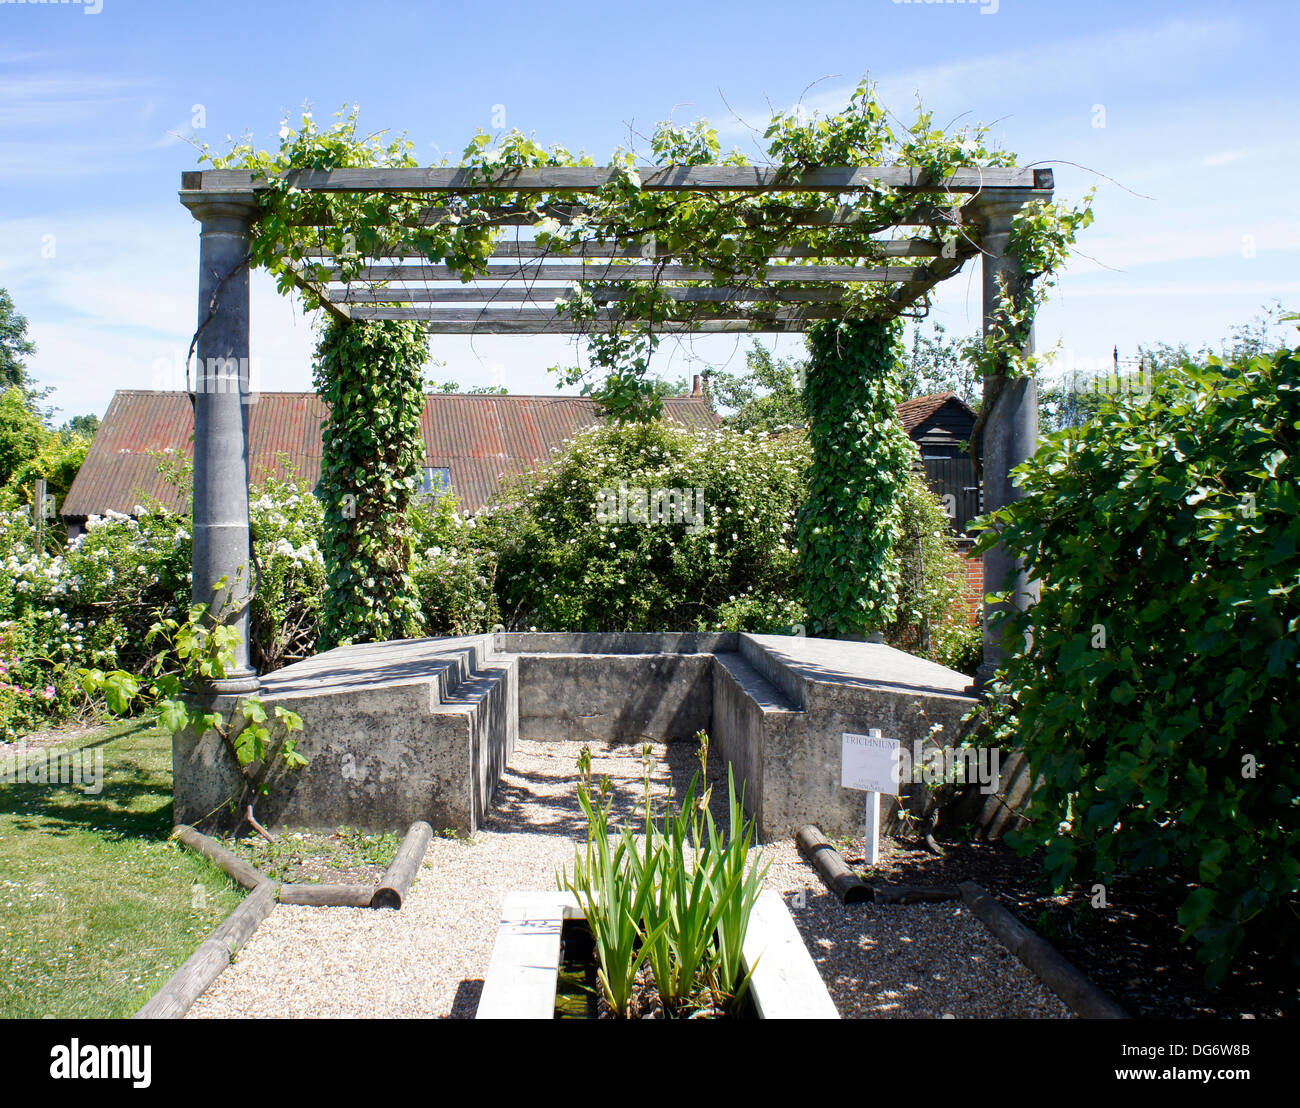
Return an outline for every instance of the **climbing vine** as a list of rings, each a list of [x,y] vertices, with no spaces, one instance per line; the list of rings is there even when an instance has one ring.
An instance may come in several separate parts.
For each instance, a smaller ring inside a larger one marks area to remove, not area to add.
[[[900,583],[895,545],[902,528],[902,494],[916,450],[897,415],[901,330],[897,320],[857,320],[836,325],[818,324],[808,334],[810,353],[805,390],[812,455],[808,496],[800,520],[801,573],[812,634],[840,637],[879,629],[894,620]]]
[[[920,108],[911,126],[900,126],[864,80],[841,113],[825,117],[794,111],[774,114],[764,133],[767,163],[783,178],[783,189],[769,192],[670,192],[644,188],[635,166],[647,159],[620,147],[606,162],[614,171],[607,183],[589,192],[523,192],[509,188],[512,170],[596,164],[559,146],[544,147],[516,130],[494,138],[480,131],[468,142],[460,162],[466,188],[431,205],[422,195],[311,191],[302,172],[343,168],[414,168],[417,163],[409,140],[359,134],[356,108],[342,112],[323,130],[308,112],[296,128],[282,122],[279,149],[269,153],[244,140],[222,155],[202,146],[202,159],[216,168],[245,168],[269,183],[256,194],[263,213],[254,230],[250,261],[275,273],[282,291],[299,288],[311,308],[321,304],[320,282],[336,281],[368,287],[363,268],[369,258],[413,255],[447,267],[467,282],[484,274],[496,242],[523,219],[532,222],[533,240],[558,258],[591,243],[640,248],[626,264],[654,260],[655,278],[623,281],[607,272],[599,281],[576,282],[556,306],[586,332],[587,365],[558,371],[620,419],[653,418],[662,407],[647,378],[651,359],[669,324],[709,315],[711,302],[681,299],[691,288],[719,285],[813,291],[807,303],[843,319],[886,318],[903,310],[895,282],[847,285],[781,280],[780,270],[811,251],[827,260],[868,263],[886,259],[886,243],[878,237],[906,224],[955,266],[979,252],[962,209],[978,197],[877,186],[839,195],[797,189],[807,171],[827,166],[908,165],[939,181],[958,168],[1015,166],[1015,154],[990,146],[986,127],[976,124],[945,131]],[[1016,222],[1015,245],[1034,278],[1054,270],[1092,211],[1044,203],[1028,206]],[[650,136],[650,163],[659,166],[748,164],[739,150],[723,154],[716,130],[699,120],[690,124],[660,123]],[[982,366],[1002,365],[1036,305],[1035,278],[1008,292],[1005,343],[995,334],[981,350]],[[707,271],[711,280],[667,282],[658,278],[669,263]],[[762,321],[779,305],[758,301],[753,314]],[[905,310],[924,315],[928,293]],[[319,284],[301,289],[295,269]],[[840,291],[842,301],[816,300]]]
[[[324,505],[322,554],[326,562],[327,587],[322,606],[321,646],[409,637],[421,627],[420,605],[409,572],[412,553],[412,535],[407,509],[415,492],[424,451],[421,423],[423,404],[423,366],[427,358],[427,343],[417,323],[392,321],[329,322],[316,351],[315,385],[330,411],[323,432],[321,480],[318,493]]]
[[[613,172],[591,191],[530,192],[509,187],[515,170],[595,165],[592,159],[511,131],[498,137],[475,133],[459,161],[465,187],[431,204],[421,195],[312,191],[311,170],[416,167],[412,142],[359,133],[357,109],[343,111],[323,130],[307,112],[296,129],[283,121],[278,151],[261,151],[246,139],[221,156],[203,146],[202,159],[217,168],[243,168],[265,180],[249,258],[276,275],[282,292],[297,287],[311,308],[322,305],[324,283],[381,288],[365,269],[368,259],[412,255],[446,267],[466,282],[484,276],[497,242],[513,225],[531,224],[531,241],[555,257],[577,254],[588,244],[615,244],[639,256],[612,260],[599,281],[575,282],[555,304],[587,337],[587,364],[558,372],[620,421],[651,419],[663,409],[648,373],[657,345],[674,324],[715,314],[727,301],[692,298],[692,288],[783,289],[790,301],[754,300],[756,327],[796,305],[813,324],[809,406],[814,445],[813,494],[801,529],[812,619],[823,634],[861,633],[892,619],[898,571],[892,552],[909,445],[894,413],[898,316],[927,312],[930,286],[980,252],[967,209],[979,197],[875,184],[840,195],[798,188],[804,173],[829,166],[908,166],[936,182],[961,168],[1014,167],[1016,155],[990,145],[982,124],[944,130],[920,106],[911,126],[900,125],[865,80],[836,115],[776,112],[762,136],[781,188],[759,192],[665,191],[643,187],[637,151],[619,148],[605,163]],[[419,415],[412,366],[422,342],[412,328],[333,322],[321,347],[320,387],[338,407],[327,438],[326,520],[331,590],[325,613],[325,643],[403,634],[416,625],[406,570],[409,547],[402,513],[412,491]],[[981,372],[999,382],[1034,369],[1023,354],[1034,313],[1079,230],[1092,220],[1090,199],[1079,209],[1037,201],[1014,219],[1010,247],[1020,258],[1024,276],[1003,292],[999,317],[970,355]],[[935,261],[908,271],[913,287],[894,282],[834,283],[781,279],[782,269],[807,257],[857,264],[887,261],[889,236],[903,226],[933,252]],[[716,130],[699,120],[687,125],[660,123],[649,138],[654,166],[746,165],[740,151],[723,154]],[[663,278],[669,263],[701,271],[707,280],[669,282]],[[368,368],[372,355],[398,368],[390,379]],[[356,519],[341,514],[348,495],[355,496]]]

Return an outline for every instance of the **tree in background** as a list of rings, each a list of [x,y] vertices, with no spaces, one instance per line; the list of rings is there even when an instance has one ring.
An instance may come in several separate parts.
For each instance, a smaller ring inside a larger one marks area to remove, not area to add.
[[[17,311],[10,295],[6,289],[0,287],[0,389],[17,388],[29,391],[34,387],[27,373],[24,359],[36,352],[35,344],[27,338],[27,320]]]
[[[770,431],[807,426],[807,412],[804,404],[803,387],[806,363],[792,359],[776,358],[770,350],[755,341],[746,355],[747,371],[740,375],[715,370],[708,374],[708,393],[714,405],[732,411],[725,418],[726,423],[737,430]]]
[[[909,342],[905,347],[901,361],[899,386],[905,400],[950,390],[977,411],[982,401],[982,381],[966,352],[968,346],[978,339],[976,335],[962,340],[950,337],[942,323],[932,322],[927,330],[919,323],[913,325]]]
[[[87,439],[92,439],[100,426],[101,420],[95,413],[74,416],[67,420],[60,429],[61,433],[79,435]]]

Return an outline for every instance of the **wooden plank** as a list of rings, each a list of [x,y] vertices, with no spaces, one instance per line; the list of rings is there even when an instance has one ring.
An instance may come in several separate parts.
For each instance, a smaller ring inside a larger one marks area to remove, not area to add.
[[[900,314],[913,304],[918,302],[932,289],[948,277],[959,271],[966,261],[981,252],[978,243],[966,237],[958,237],[955,256],[951,258],[941,257],[918,269],[918,280],[911,284],[899,286],[890,295],[896,314]]]
[[[180,1019],[187,1013],[197,999],[230,964],[230,952],[224,943],[206,939],[158,992],[134,1015],[134,1019]]]
[[[715,271],[674,265],[556,264],[487,265],[478,280],[505,281],[651,281],[666,282],[693,281],[713,283],[716,279]],[[908,281],[916,279],[922,268],[917,266],[835,265],[776,265],[768,268],[765,281],[780,281],[852,283]],[[363,267],[354,279],[361,281],[462,281],[461,272],[449,266],[421,264],[379,264]],[[336,282],[342,277],[340,269],[322,266],[312,279]]]
[[[558,892],[515,892],[507,894],[503,904],[498,930],[475,1019],[553,1019],[561,949],[561,932],[566,915],[579,914],[573,895]]]
[[[976,882],[964,881],[959,886],[963,900],[998,939],[1048,987],[1080,1017],[1092,1019],[1128,1019],[1128,1013],[1080,971],[1046,940],[1023,924]]]
[[[560,315],[552,309],[530,308],[453,307],[409,306],[354,306],[353,317],[362,320],[415,320],[436,323],[472,323],[569,321],[569,317]],[[713,321],[722,320],[789,321],[837,318],[843,313],[835,306],[809,305],[796,308],[746,310],[722,307],[686,318],[680,318],[673,322]],[[616,309],[599,309],[593,320],[601,322],[632,319]]]
[[[402,222],[402,226],[417,228],[443,223],[454,214],[460,226],[485,226],[497,228],[531,227],[544,218],[551,218],[563,225],[570,225],[577,218],[591,215],[591,209],[581,204],[546,203],[542,205],[492,205],[477,209],[473,215],[463,207],[455,209],[437,205],[425,206],[414,219]],[[752,228],[765,223],[822,228],[832,226],[861,226],[868,223],[863,214],[841,204],[834,209],[779,205],[765,212],[766,218],[756,212],[748,222]],[[952,206],[921,202],[887,226],[883,224],[868,228],[869,233],[883,233],[894,227],[952,224],[960,221]],[[292,220],[295,226],[329,226],[332,222],[325,216],[303,214]],[[1051,191],[1031,193],[1037,197],[1050,198]]]
[[[400,909],[422,864],[433,834],[431,825],[424,821],[417,821],[411,825],[393,860],[374,892],[370,902],[371,907],[384,907]]]
[[[316,907],[371,907],[375,890],[374,886],[339,884],[285,884],[280,887],[278,897],[280,903]]]
[[[558,319],[553,322],[461,321],[425,321],[421,325],[428,334],[467,335],[530,335],[547,334],[580,336],[592,333],[603,333],[613,329],[613,324],[599,321],[577,325],[567,319]],[[775,333],[798,333],[807,329],[812,320],[794,321],[752,321],[712,320],[713,321],[671,322],[658,324],[655,329],[658,334]]]
[[[479,303],[488,304],[525,303],[552,304],[567,297],[569,287],[541,287],[534,285],[525,287],[499,286],[488,288],[418,288],[394,286],[363,289],[332,287],[329,294],[336,302],[350,304],[438,303],[443,304]],[[759,286],[752,288],[726,287],[671,287],[663,290],[670,300],[681,302],[770,302],[793,303],[837,303],[845,297],[841,288],[775,288]],[[627,288],[597,288],[590,291],[597,302],[617,302],[632,296]]]
[[[839,1015],[813,960],[780,896],[774,890],[765,889],[759,896],[753,910],[743,946],[743,960],[747,969],[753,967],[751,985],[756,1006],[762,1018],[819,1019],[840,1019]]]
[[[799,829],[795,836],[797,847],[803,856],[815,869],[828,889],[845,905],[872,902],[872,889],[848,865],[840,854],[815,825],[805,825]]]
[[[887,188],[902,190],[973,193],[995,189],[1051,189],[1052,170],[991,167],[957,169],[939,180],[920,168],[907,166],[815,168],[796,173],[781,167],[707,165],[703,166],[636,166],[643,191],[734,192],[818,192],[837,193]],[[454,193],[498,191],[546,193],[564,191],[593,192],[620,178],[623,171],[612,167],[555,167],[507,169],[488,179],[481,169],[442,168],[356,168],[297,170],[286,175],[295,187],[318,192],[383,193]],[[197,189],[207,191],[267,188],[268,181],[243,170],[208,170],[200,172]]]
[[[329,314],[342,321],[347,321],[352,317],[348,308],[333,301],[324,285],[307,277],[300,271],[290,264],[286,268],[295,286],[301,290],[313,296]]]
[[[229,965],[234,954],[238,952],[275,906],[275,884],[266,880],[237,906],[177,971],[133,1017],[139,1019],[178,1019],[183,1017],[198,998]]]
[[[277,901],[277,885],[273,881],[265,880],[255,888],[227,918],[224,922],[215,929],[209,938],[225,943],[232,957],[246,943],[262,920],[271,914]]]
[[[642,247],[606,243],[586,242],[575,244],[571,250],[562,250],[555,246],[543,246],[531,241],[512,241],[499,241],[494,245],[492,257],[504,259],[572,258],[663,258],[672,256],[659,249],[647,255]],[[776,249],[768,256],[774,259],[802,258],[937,257],[940,252],[940,246],[926,239],[898,239],[876,242],[872,252],[829,254],[826,247],[809,244],[796,244]],[[372,254],[372,258],[400,258],[423,257],[423,251],[407,246],[393,246],[382,253]],[[305,257],[329,261],[335,257],[329,250],[306,250]]]

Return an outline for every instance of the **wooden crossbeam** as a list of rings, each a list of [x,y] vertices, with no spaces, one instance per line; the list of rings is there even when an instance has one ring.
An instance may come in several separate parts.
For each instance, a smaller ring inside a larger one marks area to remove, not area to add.
[[[649,281],[672,282],[684,281],[713,282],[716,278],[714,271],[674,265],[618,265],[606,264],[577,264],[487,265],[480,279],[507,281]],[[766,281],[833,282],[844,283],[909,281],[914,278],[918,267],[902,266],[777,265],[768,267]],[[363,266],[356,279],[362,281],[461,281],[461,272],[455,268],[438,265],[404,264],[384,265]],[[317,280],[339,281],[341,269],[323,266],[311,275]]]
[[[395,287],[356,289],[333,286],[328,291],[335,304],[467,303],[552,303],[567,296],[569,287],[419,288]],[[667,288],[663,290],[668,299],[683,302],[732,302],[836,303],[843,299],[843,290],[838,288],[717,287]],[[597,288],[590,291],[597,302],[615,302],[629,298],[629,289]]]
[[[941,257],[923,267],[923,271],[918,273],[918,280],[909,284],[901,285],[890,293],[890,299],[894,306],[896,314],[902,312],[925,297],[933,288],[960,269],[966,261],[980,253],[979,243],[966,238],[958,238],[955,245],[955,255],[949,259]]]
[[[328,289],[320,282],[310,279],[293,266],[289,264],[286,268],[295,287],[315,298],[328,314],[341,321],[352,319],[350,308],[344,303],[334,299]]]
[[[530,241],[502,241],[494,245],[491,257],[495,259],[637,258],[650,259],[669,258],[674,256],[661,249],[608,243],[586,242],[575,244],[572,249],[563,249],[559,243],[543,245]],[[776,248],[768,256],[773,259],[872,257],[933,257],[939,255],[941,247],[936,243],[922,239],[901,239],[876,242],[871,251],[858,254],[829,254],[828,247],[805,243]],[[411,258],[424,256],[419,249],[407,246],[395,246],[389,250],[371,255],[372,258]],[[331,261],[335,255],[327,250],[306,250],[305,256],[314,260]]]
[[[580,325],[565,319],[557,318],[551,321],[496,321],[422,322],[421,327],[429,334],[468,335],[533,335],[546,334],[578,336],[609,331],[618,324],[607,321],[597,321]],[[762,321],[709,320],[686,322],[665,322],[656,326],[656,331],[663,334],[778,333],[799,333],[805,331],[812,321]]]
[[[417,320],[427,322],[458,322],[492,324],[503,322],[540,322],[555,321],[572,324],[570,317],[560,315],[553,309],[531,308],[467,308],[463,306],[444,308],[425,306],[358,306],[352,309],[352,319],[391,320]],[[722,306],[695,317],[676,320],[682,322],[721,320],[739,320],[793,322],[800,320],[839,317],[838,307],[822,305],[809,305],[798,308],[773,309],[768,311],[739,309]],[[635,318],[626,316],[616,309],[601,309],[594,318],[601,322],[628,321]],[[583,327],[583,322],[579,321],[576,326]]]
[[[917,167],[826,167],[795,172],[781,167],[715,166],[642,166],[635,169],[644,191],[729,192],[812,192],[839,193],[886,188],[909,191],[976,193],[991,189],[1051,189],[1052,170],[991,167],[957,169],[939,180]],[[622,177],[625,171],[610,167],[549,167],[533,169],[509,169],[489,178],[481,170],[460,168],[355,168],[292,171],[286,176],[294,187],[316,192],[381,193],[456,193],[502,191],[529,193],[593,192]],[[205,170],[183,174],[182,189],[223,191],[268,188],[269,181],[243,170]]]
[[[421,209],[418,217],[401,225],[413,228],[443,224],[453,215],[458,221],[458,226],[524,227],[534,225],[543,218],[552,218],[562,225],[569,225],[576,219],[590,214],[590,209],[580,204],[545,203],[533,206],[485,206],[471,215],[466,209],[432,205]],[[820,227],[839,226],[857,226],[867,222],[862,214],[842,205],[834,210],[804,206],[791,206],[772,212],[772,217],[792,226]],[[961,206],[943,205],[923,201],[895,220],[891,226],[927,226],[939,224],[959,225]],[[332,223],[327,217],[304,214],[293,219],[294,226],[327,226]],[[1050,191],[1030,193],[1035,196],[1051,196]],[[751,228],[763,225],[756,217],[750,224]],[[886,231],[888,227],[880,226],[877,230]],[[955,196],[954,201],[967,199]]]

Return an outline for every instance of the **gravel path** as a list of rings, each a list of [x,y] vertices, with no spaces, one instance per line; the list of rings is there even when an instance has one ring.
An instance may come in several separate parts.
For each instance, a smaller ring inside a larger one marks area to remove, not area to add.
[[[585,824],[574,789],[579,743],[521,741],[497,792],[491,817],[471,842],[434,838],[410,897],[400,911],[278,906],[227,970],[192,1008],[190,1018],[473,1017],[490,957],[501,900],[511,890],[554,888],[556,870],[569,863]],[[897,907],[839,906],[789,843],[765,848],[772,864],[767,883],[782,892],[839,1009],[844,1017],[1057,1017],[1069,1015],[1064,1006],[994,939],[968,909],[945,903]],[[593,749],[593,775],[611,777],[618,812],[633,812],[642,794],[640,745]],[[652,792],[660,799],[690,778],[694,753],[684,744],[656,745]]]

